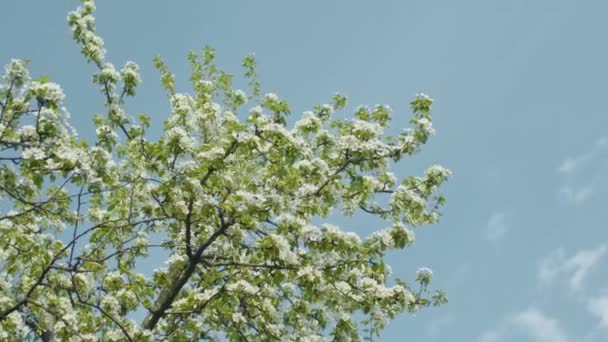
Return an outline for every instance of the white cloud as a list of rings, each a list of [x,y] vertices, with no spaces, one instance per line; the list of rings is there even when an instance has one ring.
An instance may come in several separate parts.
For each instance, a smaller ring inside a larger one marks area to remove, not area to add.
[[[594,193],[594,188],[589,185],[577,186],[567,185],[563,185],[559,191],[561,197],[566,201],[570,203],[578,205],[583,203],[589,199]]]
[[[584,287],[584,281],[589,273],[602,257],[606,254],[607,246],[604,244],[592,249],[582,250],[570,257],[566,257],[564,250],[560,248],[541,260],[538,275],[538,279],[541,285],[551,285],[557,280],[558,276],[563,275],[567,277],[569,286],[572,290],[578,291]]]
[[[604,328],[608,328],[608,295],[605,295],[597,297],[593,297],[588,300],[587,307],[588,311],[599,319],[599,325]]]
[[[567,203],[579,205],[585,202],[597,193],[608,191],[606,172],[606,161],[608,161],[608,137],[602,137],[598,139],[590,150],[574,157],[569,157],[564,159],[557,169],[557,171],[563,178],[558,191],[558,197]]]
[[[502,212],[497,211],[492,214],[489,219],[486,225],[485,230],[485,234],[487,239],[491,241],[496,241],[502,238],[508,232],[510,228],[507,223],[506,214]]]
[[[570,279],[570,286],[574,289],[580,289],[583,285],[584,280],[589,272],[597,263],[601,257],[603,257],[606,252],[606,245],[603,244],[594,249],[580,251],[566,262],[565,269],[573,271],[572,276]]]
[[[582,171],[598,157],[608,149],[608,137],[600,137],[595,143],[592,149],[575,157],[569,157],[563,160],[558,168],[558,172],[565,174],[571,174]]]
[[[568,339],[558,320],[547,316],[547,315],[533,307],[519,313],[513,317],[513,323],[524,330],[538,342],[567,342]]]
[[[568,342],[570,341],[560,323],[557,319],[550,317],[533,306],[528,309],[506,316],[495,329],[485,331],[479,337],[478,342],[501,342],[514,340],[512,334],[516,334],[523,333],[527,335],[537,342]]]

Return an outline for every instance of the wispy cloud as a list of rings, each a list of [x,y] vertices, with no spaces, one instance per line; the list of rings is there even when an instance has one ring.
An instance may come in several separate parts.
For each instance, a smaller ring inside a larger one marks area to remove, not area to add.
[[[593,147],[588,151],[574,157],[568,157],[564,159],[558,168],[558,172],[568,175],[573,173],[582,171],[590,164],[599,156],[605,153],[608,148],[608,137],[600,137],[595,143]]]
[[[570,185],[562,185],[559,191],[560,197],[569,203],[574,204],[581,204],[587,201],[594,193],[594,188],[589,185],[576,186]]]
[[[606,170],[608,158],[608,137],[600,137],[594,144],[591,149],[577,156],[565,158],[557,168],[557,172],[561,175],[563,179],[558,191],[559,198],[568,203],[573,204],[581,204],[585,202],[598,192],[602,192],[608,190],[608,179],[606,176]]]
[[[507,221],[507,214],[501,211],[495,211],[490,217],[484,229],[485,236],[488,240],[492,241],[496,241],[500,239],[505,236],[508,232],[510,228]]]
[[[535,307],[530,307],[528,309],[506,316],[495,329],[488,330],[480,335],[478,342],[501,342],[513,340],[511,334],[516,331],[522,332],[530,337],[537,342],[568,342],[569,338],[558,320],[547,315]]]
[[[572,174],[585,168],[592,163],[594,159],[605,152],[608,148],[608,137],[602,137],[597,139],[590,150],[575,157],[571,157],[565,158],[559,166],[558,171],[563,174]]]
[[[538,342],[567,342],[568,339],[558,320],[547,316],[547,315],[532,306],[531,308],[519,313],[513,317],[513,323],[524,330],[533,338]]]
[[[588,311],[599,319],[599,326],[603,328],[608,328],[608,295],[600,295],[602,296],[589,298],[587,305]]]
[[[589,273],[602,257],[606,254],[607,248],[606,244],[602,244],[595,248],[577,251],[577,253],[569,257],[566,256],[563,248],[558,249],[542,259],[540,263],[538,274],[538,279],[541,285],[552,285],[561,276],[565,276],[571,289],[577,291],[583,288],[585,279]]]

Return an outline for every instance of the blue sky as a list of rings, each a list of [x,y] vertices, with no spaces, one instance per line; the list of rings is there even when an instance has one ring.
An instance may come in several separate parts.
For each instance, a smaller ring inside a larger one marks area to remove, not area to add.
[[[419,91],[434,97],[434,124],[438,132],[418,157],[399,164],[394,170],[402,176],[421,172],[425,166],[439,162],[455,173],[444,191],[449,201],[439,225],[418,228],[415,247],[389,256],[395,275],[411,279],[419,265],[434,269],[434,285],[447,291],[451,302],[442,307],[399,317],[383,333],[381,341],[447,341],[500,342],[508,341],[565,342],[608,341],[608,243],[606,201],[608,197],[608,121],[602,101],[608,89],[608,48],[606,44],[608,2],[597,0],[570,1],[560,0],[364,1],[360,0],[320,1],[118,1],[99,2],[96,23],[109,51],[108,58],[118,66],[131,59],[140,65],[144,82],[135,100],[128,104],[131,114],[148,113],[158,123],[166,117],[169,109],[150,59],[159,52],[177,75],[180,90],[187,90],[186,52],[209,44],[217,49],[220,66],[238,73],[241,57],[255,51],[263,88],[287,99],[296,114],[328,100],[337,90],[349,96],[351,105],[384,103],[393,106],[395,132],[408,120],[408,102]],[[102,109],[102,100],[89,78],[94,67],[85,63],[71,37],[65,19],[77,1],[6,1],[2,6],[0,63],[15,57],[30,59],[33,74],[45,74],[65,88],[73,123],[84,137],[92,133],[92,114]],[[376,227],[373,221],[337,219],[342,226],[366,235]]]

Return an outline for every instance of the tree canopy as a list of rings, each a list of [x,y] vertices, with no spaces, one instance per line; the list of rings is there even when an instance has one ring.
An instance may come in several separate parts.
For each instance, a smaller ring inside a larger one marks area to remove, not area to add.
[[[396,315],[447,301],[443,292],[429,289],[433,272],[422,267],[411,282],[393,278],[384,258],[387,251],[404,249],[415,241],[411,227],[436,223],[445,200],[437,191],[451,172],[440,166],[430,166],[423,175],[398,180],[388,167],[417,152],[433,133],[430,97],[420,93],[410,102],[412,116],[399,115],[393,124],[405,127],[399,135],[389,137],[384,131],[391,123],[392,111],[387,105],[359,106],[347,120],[334,113],[347,109],[347,98],[340,94],[292,119],[287,101],[272,93],[263,94],[256,73],[256,60],[248,55],[243,61],[246,90],[235,89],[233,75],[216,67],[214,50],[208,47],[189,54],[191,93],[177,91],[174,75],[160,57],[153,59],[172,109],[159,138],[151,139],[149,132],[153,119],[143,114],[133,117],[124,111],[124,102],[134,97],[141,82],[137,64],[127,61],[120,70],[106,59],[103,40],[95,31],[94,0],[85,0],[67,19],[84,58],[96,67],[92,78],[105,102],[105,113],[93,115],[96,136],[85,141],[69,123],[61,86],[44,77],[30,77],[25,60],[12,60],[5,66],[0,91],[0,340],[139,341],[165,340],[300,341],[354,341],[375,336]],[[348,217],[361,212],[387,222],[365,238],[333,224],[314,224],[338,210]],[[148,275],[140,266],[162,250],[169,258]]]

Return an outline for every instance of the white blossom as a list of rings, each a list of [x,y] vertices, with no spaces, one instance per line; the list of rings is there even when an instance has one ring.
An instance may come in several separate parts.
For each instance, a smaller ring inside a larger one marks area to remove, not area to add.
[[[432,278],[433,273],[432,270],[426,267],[420,267],[417,271],[416,276],[416,280],[420,282],[423,285],[428,285],[430,282]]]
[[[273,93],[267,93],[266,95],[265,93],[264,99],[268,101],[277,102],[279,101],[279,99],[277,95]]]
[[[376,123],[362,120],[355,119],[354,121],[353,119],[353,129],[355,133],[365,134],[369,134],[375,137],[380,136],[382,132],[382,127]]]
[[[227,291],[241,291],[244,293],[252,295],[255,294],[258,290],[258,288],[254,286],[247,281],[241,279],[234,283],[231,283],[226,286]]]
[[[102,295],[101,303],[102,307],[111,312],[111,313],[115,313],[119,312],[120,308],[121,308],[120,303],[116,297],[109,295],[104,295],[103,297]]]
[[[348,294],[351,290],[351,286],[347,283],[343,281],[340,281],[335,284],[335,285],[338,291],[342,292],[344,294]]]
[[[235,323],[239,324],[243,324],[247,322],[246,318],[240,312],[236,312],[232,314],[232,321]]]
[[[270,234],[269,237],[273,240],[274,244],[278,251],[280,259],[288,263],[297,263],[298,259],[296,255],[291,251],[291,247],[288,241],[281,235],[274,234]]]
[[[191,103],[192,99],[188,96],[183,94],[175,94],[171,99],[172,109],[173,107],[173,112],[178,115],[185,115],[189,113],[192,109],[191,107]]]
[[[29,87],[29,90],[32,95],[40,101],[47,104],[52,104],[56,106],[63,102],[64,96],[63,90],[58,84],[50,82],[43,83],[38,81],[32,81]]]
[[[426,267],[420,267],[417,271],[417,275],[428,277],[432,276],[433,273],[432,270]]]
[[[121,77],[120,73],[116,70],[114,65],[110,63],[105,63],[102,68],[100,72],[97,75],[97,79],[102,83],[108,82],[111,83],[115,83],[119,81]]]
[[[224,148],[220,146],[214,146],[209,150],[197,153],[197,158],[204,161],[210,161],[218,159],[224,156],[225,152]]]
[[[46,153],[42,150],[40,148],[34,147],[28,147],[30,148],[25,148],[22,153],[22,157],[25,159],[40,160],[45,158],[46,157]]]
[[[422,99],[433,102],[434,100],[428,95],[424,93],[418,93],[414,96],[418,99]]]
[[[247,103],[248,99],[247,94],[243,91],[239,89],[238,89],[234,91],[234,95],[237,102],[241,104],[243,104]]]
[[[166,132],[166,136],[169,142],[172,142],[184,150],[188,151],[192,150],[195,146],[195,141],[193,137],[189,134],[181,127],[173,127]]]
[[[20,86],[30,81],[29,73],[26,67],[26,63],[22,60],[18,59],[11,59],[9,63],[5,65],[4,70],[5,70],[4,79],[6,83],[14,82],[15,86]]]
[[[422,131],[429,135],[433,135],[435,134],[435,130],[432,126],[432,122],[426,118],[421,118],[417,120],[417,123]]]
[[[425,173],[427,177],[435,177],[440,178],[442,181],[451,175],[451,171],[439,165],[433,165],[427,169]]]

